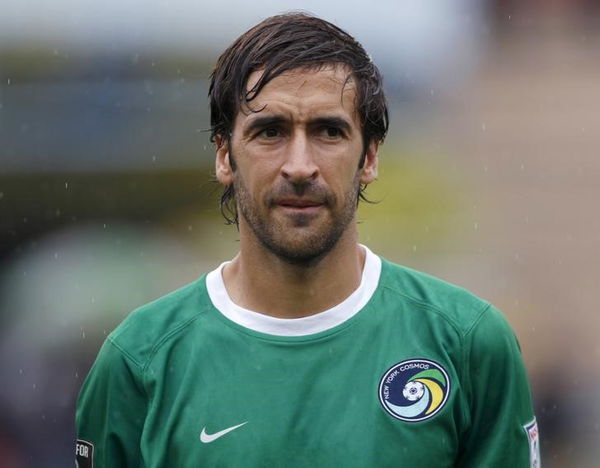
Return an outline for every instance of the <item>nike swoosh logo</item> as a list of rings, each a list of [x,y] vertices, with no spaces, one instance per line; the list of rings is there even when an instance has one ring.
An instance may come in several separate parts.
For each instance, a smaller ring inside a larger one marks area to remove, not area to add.
[[[206,443],[210,443],[217,439],[234,430],[246,424],[247,420],[246,422],[230,427],[220,431],[213,434],[207,434],[204,427],[201,432],[200,437],[201,442]]]

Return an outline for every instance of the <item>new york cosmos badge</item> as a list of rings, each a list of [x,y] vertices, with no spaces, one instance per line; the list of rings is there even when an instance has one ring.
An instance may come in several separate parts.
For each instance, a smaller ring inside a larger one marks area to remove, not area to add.
[[[394,417],[403,421],[412,422],[422,421],[431,418],[442,409],[448,398],[450,391],[450,379],[444,368],[433,361],[422,359],[410,359],[396,364],[386,371],[380,380],[379,389],[379,399],[385,411]]]

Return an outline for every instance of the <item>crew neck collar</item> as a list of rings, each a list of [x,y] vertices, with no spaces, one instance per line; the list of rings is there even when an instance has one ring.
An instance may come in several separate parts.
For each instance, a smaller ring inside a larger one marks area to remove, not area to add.
[[[291,319],[277,318],[244,308],[234,303],[231,299],[225,286],[222,274],[223,268],[230,262],[225,262],[207,275],[206,280],[206,286],[210,299],[217,311],[236,324],[254,331],[271,335],[282,336],[301,336],[310,335],[328,330],[341,324],[353,317],[364,307],[371,298],[377,287],[381,271],[381,259],[373,253],[366,246],[360,245],[366,252],[364,265],[359,286],[344,300],[332,308],[309,316]]]

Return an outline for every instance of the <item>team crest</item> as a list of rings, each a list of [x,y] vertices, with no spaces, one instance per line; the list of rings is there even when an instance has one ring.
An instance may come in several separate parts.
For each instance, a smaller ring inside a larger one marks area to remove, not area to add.
[[[426,420],[432,417],[441,410],[447,401],[450,390],[450,379],[445,369],[433,361],[422,359],[413,359],[397,363],[385,372],[380,381],[379,388],[379,399],[384,409],[392,416],[403,421],[414,422]]]

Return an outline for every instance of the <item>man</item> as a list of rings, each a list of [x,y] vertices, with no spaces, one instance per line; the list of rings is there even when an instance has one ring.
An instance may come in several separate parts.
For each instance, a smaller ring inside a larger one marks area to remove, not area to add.
[[[377,150],[387,131],[387,110],[379,72],[357,41],[330,23],[301,13],[271,17],[245,33],[222,54],[212,75],[210,91],[212,133],[216,148],[216,177],[225,187],[221,208],[239,228],[240,250],[236,257],[190,285],[135,311],[109,336],[82,389],[77,409],[79,466],[112,467],[128,466],[327,467],[413,466],[426,467],[521,467],[538,464],[537,433],[526,375],[514,335],[498,310],[463,290],[423,274],[386,262],[358,243],[355,208],[365,186],[377,178]]]

